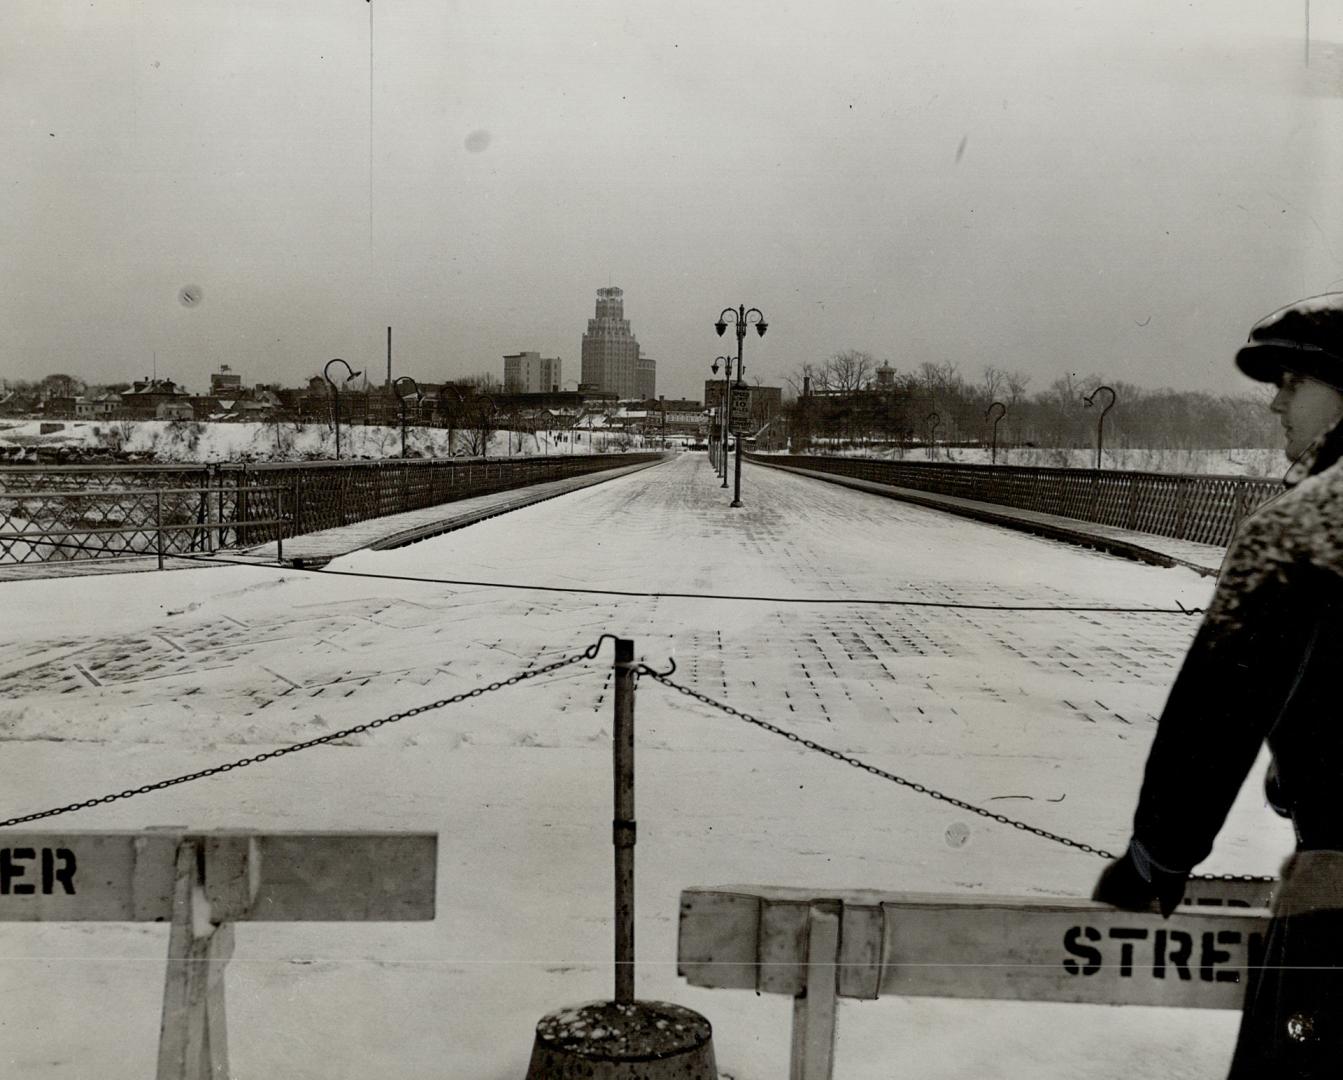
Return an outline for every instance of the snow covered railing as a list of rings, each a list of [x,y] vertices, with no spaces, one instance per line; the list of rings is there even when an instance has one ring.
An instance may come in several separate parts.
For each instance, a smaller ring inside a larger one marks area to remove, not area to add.
[[[1246,969],[1260,963],[1268,917],[1266,885],[1255,881],[1191,881],[1185,904],[1168,920],[1156,914],[1126,912],[1086,900],[891,893],[868,890],[821,891],[768,886],[685,889],[682,893],[678,942],[678,971],[691,985],[791,995],[794,999],[790,1080],[828,1080],[832,1075],[838,998],[876,999],[882,996],[921,996],[1229,1009],[1241,1007]]]
[[[0,833],[0,922],[171,922],[156,1080],[211,1080],[232,1075],[228,1064],[223,970],[233,951],[233,923],[241,921],[421,921],[435,918],[437,833],[296,833],[278,834],[152,829],[140,832],[60,833]]]

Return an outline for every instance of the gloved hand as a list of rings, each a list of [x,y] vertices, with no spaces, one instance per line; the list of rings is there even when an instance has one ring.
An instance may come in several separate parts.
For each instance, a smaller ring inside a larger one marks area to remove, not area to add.
[[[1183,898],[1188,873],[1165,870],[1145,858],[1135,858],[1132,844],[1123,856],[1111,863],[1102,873],[1093,891],[1092,899],[1119,908],[1132,911],[1151,911],[1154,905],[1164,917],[1169,917]],[[1144,877],[1142,871],[1145,867],[1151,877]]]

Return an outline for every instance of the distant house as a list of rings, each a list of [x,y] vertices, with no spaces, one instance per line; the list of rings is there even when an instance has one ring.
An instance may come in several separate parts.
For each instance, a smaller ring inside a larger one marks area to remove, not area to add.
[[[130,389],[121,393],[121,401],[127,416],[134,419],[177,418],[191,419],[193,415],[190,403],[190,394],[171,380],[155,378],[135,381]],[[177,406],[165,413],[160,413],[160,407],[166,405]]]
[[[11,391],[0,391],[0,416],[16,417],[34,413],[38,411],[38,401],[36,395],[25,391],[13,390]]]
[[[74,418],[77,414],[77,404],[81,399],[75,395],[52,395],[46,399],[43,409],[44,417]]]
[[[121,408],[121,397],[115,393],[104,393],[88,397],[79,397],[75,399],[75,417],[79,419],[105,419],[115,416]]]

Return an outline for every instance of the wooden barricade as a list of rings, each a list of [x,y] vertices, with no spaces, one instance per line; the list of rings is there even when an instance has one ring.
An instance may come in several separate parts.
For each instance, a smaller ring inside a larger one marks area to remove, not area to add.
[[[851,890],[824,893],[798,888],[751,886],[685,890],[681,896],[677,972],[695,986],[787,994],[794,997],[790,1080],[828,1080],[832,1076],[837,1000],[898,995],[1234,1009],[1242,1004],[1245,969],[1260,963],[1267,920],[1268,887],[1262,883],[1193,881],[1185,903],[1169,920],[1154,913],[1129,913],[1086,900],[951,896]]]
[[[171,922],[157,1070],[157,1080],[218,1080],[229,1076],[225,1019],[224,968],[233,951],[233,923],[241,921],[415,921],[435,918],[436,833],[306,833],[194,832],[183,829],[152,829],[144,832],[0,833],[0,921],[54,921]]]

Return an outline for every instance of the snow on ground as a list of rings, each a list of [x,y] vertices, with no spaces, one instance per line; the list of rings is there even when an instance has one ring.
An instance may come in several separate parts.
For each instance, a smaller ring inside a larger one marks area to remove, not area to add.
[[[146,420],[142,421],[64,421],[62,430],[42,434],[40,421],[0,423],[0,450],[17,447],[109,449],[152,455],[156,462],[221,462],[245,460],[300,460],[335,457],[334,429],[328,424],[316,422],[226,422]],[[494,457],[598,453],[642,446],[642,438],[601,430],[570,433],[565,431],[512,432],[506,430],[492,433],[487,456]],[[363,424],[341,426],[342,457],[379,459],[401,456],[401,428]],[[453,434],[451,452],[447,429],[407,426],[407,451],[413,456],[466,456],[479,447],[460,431]]]
[[[861,599],[1141,607],[1204,604],[1212,585],[1189,570],[1154,568],[767,469],[743,469],[743,508],[732,510],[704,455],[682,455],[668,463],[400,550],[346,556],[331,569],[501,583],[842,600],[839,604],[615,596],[391,581],[240,567],[2,585],[0,735],[7,766],[1,818],[196,770],[466,690],[578,652],[606,632],[634,638],[640,657],[704,693],[898,774],[1112,851],[1124,842],[1155,717],[1196,624],[1181,614],[1030,612],[864,604]],[[51,821],[51,830],[186,825],[267,829],[428,829],[440,832],[438,917],[426,924],[243,924],[227,978],[232,1062],[237,1078],[518,1078],[525,1073],[535,1022],[551,1009],[611,996],[611,649],[595,660],[324,748]],[[679,890],[732,883],[1048,896],[1086,896],[1102,861],[959,811],[807,751],[643,679],[637,692],[638,996],[690,1006],[711,1019],[720,1070],[738,1080],[763,1080],[786,1073],[791,1005],[786,998],[688,988],[674,973]],[[1223,1076],[1238,1019],[1231,1013],[885,998],[840,1007],[837,1078],[1210,1078]],[[127,1080],[153,1070],[166,929],[149,925],[7,925],[0,977],[0,1069],[6,1076]],[[1272,873],[1291,839],[1250,783],[1205,870]],[[968,826],[967,843],[947,839],[956,824]]]

